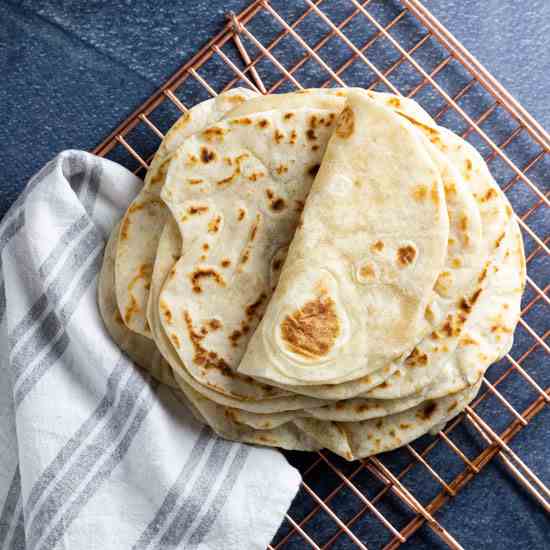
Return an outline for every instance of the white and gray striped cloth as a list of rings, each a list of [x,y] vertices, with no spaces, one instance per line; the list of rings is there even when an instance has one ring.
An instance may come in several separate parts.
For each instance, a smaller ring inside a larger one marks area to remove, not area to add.
[[[50,162],[35,176],[0,225],[0,549],[170,549],[263,549],[269,543],[298,489],[300,477],[278,451],[226,442],[195,422],[169,388],[159,385],[133,366],[110,339],[104,329],[96,306],[96,282],[107,235],[142,183],[119,165],[80,151],[66,151]]]

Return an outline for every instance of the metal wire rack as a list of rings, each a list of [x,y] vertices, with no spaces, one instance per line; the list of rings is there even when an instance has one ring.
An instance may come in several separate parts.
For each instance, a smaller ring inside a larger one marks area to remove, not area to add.
[[[464,412],[434,437],[425,437],[397,451],[350,464],[327,452],[287,455],[303,474],[302,489],[270,548],[311,547],[397,548],[424,524],[453,549],[462,546],[435,518],[437,511],[447,503],[496,456],[508,471],[546,511],[550,512],[550,490],[511,447],[511,440],[550,402],[549,345],[545,342],[550,334],[550,303],[547,277],[550,267],[549,235],[542,234],[548,225],[550,187],[543,177],[550,172],[550,136],[418,0],[383,1],[377,0],[306,0],[296,3],[285,0],[255,0],[237,16],[231,14],[225,27],[93,151],[97,154],[118,160],[138,173],[144,171],[165,130],[192,104],[239,84],[266,94],[299,88],[353,85],[415,97],[437,121],[462,135],[478,148],[513,205],[524,236],[528,274],[522,314],[511,353],[488,371],[477,399]],[[344,498],[348,506],[336,506]]]

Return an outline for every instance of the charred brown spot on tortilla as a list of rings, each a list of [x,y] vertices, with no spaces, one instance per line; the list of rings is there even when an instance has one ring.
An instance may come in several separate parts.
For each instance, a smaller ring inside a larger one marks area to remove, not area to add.
[[[281,259],[277,259],[277,260],[273,262],[273,269],[276,271],[280,270],[281,266],[282,268],[283,260]]]
[[[463,346],[472,345],[478,345],[479,343],[478,341],[474,339],[467,335],[461,339],[459,343]]]
[[[163,161],[163,162],[156,173],[151,177],[150,182],[152,185],[156,185],[162,182],[164,179],[166,175],[169,164],[170,156],[167,160]]]
[[[170,335],[170,338],[173,344],[176,348],[180,348],[180,341],[178,336],[176,336],[178,335],[174,333]]]
[[[123,221],[121,227],[120,234],[120,238],[123,240],[127,240],[129,235],[129,232],[130,220],[128,216],[126,216]]]
[[[269,187],[266,191],[266,195],[269,201],[271,210],[278,212],[284,209],[286,205],[286,203],[284,199],[280,197],[276,197],[273,191]]]
[[[200,365],[207,369],[211,368],[215,368],[225,375],[232,376],[233,373],[227,363],[214,352],[209,352],[202,346],[201,342],[205,337],[194,330],[192,319],[188,311],[184,311],[182,316],[187,328],[188,335],[194,350],[193,362],[198,365]]]
[[[384,244],[382,241],[378,240],[376,242],[371,245],[371,247],[370,247],[372,252],[381,252],[384,248]]]
[[[480,198],[481,202],[486,202],[496,197],[497,195],[497,193],[495,189],[491,188]]]
[[[336,114],[332,112],[327,116],[327,118],[325,121],[325,127],[328,127],[332,125],[336,117]]]
[[[308,140],[313,141],[317,139],[317,135],[316,135],[314,130],[312,129],[308,129],[306,132],[306,136]]]
[[[454,258],[451,260],[451,264],[453,268],[457,269],[461,267],[462,267],[462,260],[459,258]]]
[[[187,209],[187,213],[190,215],[200,215],[208,211],[208,207],[206,206],[191,206]]]
[[[375,425],[377,429],[380,429],[383,425],[383,421],[384,420],[381,419],[377,420],[377,421]]]
[[[243,334],[242,332],[238,330],[234,330],[229,337],[232,347],[237,347],[238,345],[239,340],[242,336]]]
[[[337,124],[335,131],[337,136],[343,139],[347,139],[353,134],[355,125],[354,116],[352,109],[348,106],[346,106],[341,113],[339,118]]]
[[[200,150],[200,157],[202,162],[206,164],[216,159],[216,153],[212,150],[208,149],[208,148],[203,146]]]
[[[466,312],[470,312],[471,310],[471,306],[465,298],[460,299],[459,308]]]
[[[130,321],[134,313],[140,312],[140,308],[137,302],[137,301],[133,295],[130,295],[130,305],[126,307],[124,318],[126,324],[128,324]]]
[[[221,216],[216,216],[209,222],[208,227],[208,232],[211,233],[217,233],[219,230],[221,222]]]
[[[400,100],[396,97],[393,97],[387,100],[387,104],[395,108],[399,108],[401,105],[401,104]]]
[[[399,428],[405,430],[410,428],[410,424],[406,423],[400,423]]]
[[[345,402],[341,401],[339,401],[335,403],[335,407],[337,410],[341,410],[342,409],[345,407]]]
[[[151,277],[153,268],[151,264],[144,264],[139,267],[137,274],[133,277],[128,285],[128,290],[132,290],[135,285],[139,280],[143,279],[147,281]]]
[[[248,179],[251,181],[255,182],[266,175],[262,172],[254,172],[248,176]]]
[[[169,274],[169,278],[172,279],[176,276],[176,270],[174,266],[170,271]]]
[[[430,304],[428,304],[425,309],[424,315],[425,319],[429,322],[433,322],[434,318],[434,314],[432,309],[430,306]]]
[[[392,437],[395,437],[396,435],[396,433],[394,429],[392,429],[389,431],[389,435]]]
[[[290,133],[289,140],[289,144],[295,144],[297,140],[297,133],[295,129],[292,129]]]
[[[226,132],[227,131],[219,127],[211,127],[203,131],[201,135],[206,141],[211,142],[218,140],[219,141],[223,141],[223,137]]]
[[[311,116],[308,121],[309,128],[314,129],[317,127],[319,121],[316,115],[311,115]]]
[[[228,259],[224,259],[223,261],[222,259],[221,265],[223,268],[227,268],[230,267],[231,263],[232,262]]]
[[[123,320],[119,310],[117,308],[114,314],[114,318],[115,322],[121,325],[123,324]]]
[[[294,117],[294,113],[290,112],[286,113],[285,113],[283,118],[284,118],[285,121],[287,121],[293,118]]]
[[[471,171],[472,169],[472,161],[470,159],[466,159],[465,162],[466,169],[467,171]]]
[[[207,321],[207,324],[210,329],[214,331],[219,330],[222,326],[222,324],[220,320],[216,319],[209,319],[211,320]]]
[[[245,311],[247,316],[249,319],[255,316],[258,312],[264,303],[267,298],[267,293],[262,292],[256,300],[252,303],[247,306]]]
[[[304,208],[305,204],[304,201],[296,200],[295,201],[296,207],[296,211],[298,212],[302,212]]]
[[[410,265],[414,260],[416,256],[416,251],[414,247],[410,245],[405,245],[407,246],[400,247],[397,252],[397,259],[399,264],[404,267]]]
[[[246,214],[246,212],[243,208],[239,208],[237,218],[238,221],[242,221],[244,218]]]
[[[202,288],[200,282],[203,278],[210,278],[214,280],[219,286],[225,287],[225,282],[223,278],[217,271],[212,268],[197,268],[190,276],[190,278],[193,289],[194,292],[198,293],[202,292]]]
[[[275,143],[279,144],[280,143],[282,142],[285,136],[284,135],[279,129],[275,129],[273,136],[274,138]]]
[[[319,150],[320,146],[318,144],[314,144],[313,146],[312,144],[311,150],[314,151],[314,152]]]
[[[133,213],[142,210],[146,208],[150,205],[163,206],[164,203],[159,199],[153,198],[154,199],[150,199],[143,203],[139,203],[135,202],[129,207],[128,211],[129,213]]]
[[[275,169],[275,170],[278,175],[281,175],[287,172],[288,172],[288,166],[283,164],[279,164]]]
[[[314,164],[316,165],[312,165],[308,170],[308,174],[313,177],[315,177],[317,174],[320,168],[320,164]]]
[[[421,202],[426,199],[428,193],[428,189],[426,185],[418,185],[413,188],[412,195],[415,201],[420,202]]]
[[[430,195],[432,200],[435,205],[439,204],[440,197],[438,189],[436,184],[435,181],[432,185]]]
[[[246,117],[242,117],[242,118],[233,119],[229,121],[231,123],[230,124],[247,126],[252,124],[252,120],[250,118]]]
[[[197,185],[203,183],[204,180],[199,178],[192,178],[187,180],[187,182],[191,185]]]
[[[340,324],[333,299],[322,292],[318,297],[308,302],[290,315],[287,315],[281,324],[281,333],[290,350],[299,355],[312,358],[323,357],[328,353],[341,333]]]
[[[264,129],[268,127],[269,127],[269,121],[266,119],[261,119],[257,124],[260,128]]]
[[[197,156],[193,154],[189,154],[187,157],[185,164],[187,167],[192,166],[196,164],[199,160]]]
[[[419,412],[418,410],[417,417],[418,417],[425,420],[429,420],[436,410],[437,408],[437,403],[433,402],[428,402]]]
[[[447,412],[451,412],[453,410],[457,407],[458,403],[457,401],[453,401],[453,403],[447,408]]]
[[[369,264],[362,266],[359,271],[360,276],[363,278],[367,278],[374,279],[376,275],[375,272],[374,268]]]
[[[228,184],[232,182],[239,173],[238,170],[236,171],[230,175],[216,182],[218,186],[223,186]]]
[[[410,367],[421,366],[426,366],[428,362],[428,357],[426,353],[422,352],[417,348],[415,347],[413,350],[405,360],[405,365]]]
[[[168,324],[172,324],[172,315],[171,311],[168,306],[165,302],[161,300],[159,304],[161,312],[165,320]]]
[[[444,188],[446,195],[450,196],[455,195],[456,195],[456,185],[454,181],[452,181],[444,184]]]

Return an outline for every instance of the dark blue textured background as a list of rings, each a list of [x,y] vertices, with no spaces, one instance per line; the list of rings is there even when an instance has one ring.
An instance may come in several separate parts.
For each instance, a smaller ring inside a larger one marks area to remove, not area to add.
[[[2,147],[2,166],[0,170],[0,218],[32,175],[51,157],[64,148],[92,149],[223,25],[227,10],[239,11],[249,3],[245,0],[156,2],[134,1],[0,1],[0,143]],[[550,2],[546,0],[493,0],[477,1],[429,0],[426,4],[546,128],[550,128]],[[550,548],[547,518],[496,462],[490,466],[436,516],[465,548],[498,548],[531,549]],[[548,413],[546,409],[514,441],[515,448],[548,484],[550,479]],[[304,529],[321,545],[335,533],[335,523],[320,512]],[[353,530],[373,547],[388,540],[376,521],[366,515]],[[361,507],[361,502],[348,490],[343,491],[330,503],[344,521],[351,518]],[[317,466],[305,479],[326,495],[336,486],[337,480],[326,466]],[[405,479],[425,500],[435,493],[437,485],[418,467]],[[448,481],[457,473],[461,463],[449,459],[449,453],[432,453],[428,459]],[[527,368],[544,385],[549,383],[547,356],[539,350],[526,361]],[[517,375],[507,383],[507,396],[516,395],[518,407],[533,398]],[[425,526],[411,539],[410,548],[443,547]],[[407,512],[393,499],[383,499],[381,506],[388,518],[400,526]],[[532,206],[534,197],[517,185],[509,194],[520,212]],[[469,430],[459,430],[454,439],[474,454],[479,451],[480,440]],[[489,417],[506,424],[511,419],[494,399],[480,409]],[[291,513],[297,520],[307,514],[314,505],[308,495],[300,494]],[[379,485],[363,471],[354,478],[358,486],[371,496]],[[534,272],[540,287],[547,283],[549,263],[539,256]],[[549,311],[534,307],[528,321],[542,332]],[[513,354],[516,358],[532,343],[524,332],[519,331]],[[540,186],[548,189],[548,162],[531,175]],[[542,211],[532,222],[540,234],[548,233],[548,220]],[[311,456],[290,452],[289,459],[298,466],[310,464]],[[518,158],[529,159],[529,144],[519,142]],[[349,9],[345,3],[332,0],[332,13]],[[300,29],[307,39],[318,31],[313,24]],[[337,539],[336,548],[352,547],[351,541],[344,536]],[[397,467],[404,454],[390,453],[388,460]],[[351,26],[348,37],[359,39],[362,29]],[[303,541],[295,534],[289,547],[304,547]],[[490,378],[495,379],[505,364],[492,368]],[[341,467],[350,473],[357,466],[341,463]],[[307,82],[310,75],[306,67],[300,76]],[[511,131],[503,121],[502,138]],[[286,3],[289,14],[294,12],[290,0]],[[477,100],[480,109],[486,99],[481,96]],[[281,49],[281,59],[292,54]],[[350,78],[360,78],[350,68]],[[492,167],[499,179],[499,166]],[[302,13],[300,2],[294,13]]]

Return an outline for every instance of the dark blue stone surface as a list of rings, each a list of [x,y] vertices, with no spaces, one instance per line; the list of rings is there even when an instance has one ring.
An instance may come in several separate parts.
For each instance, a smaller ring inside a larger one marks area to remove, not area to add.
[[[0,0],[0,143],[3,151],[0,172],[0,218],[5,212],[31,175],[60,150],[67,148],[92,149],[223,25],[225,12],[248,6],[247,0],[114,1],[30,1]],[[550,4],[549,0],[464,0],[429,0],[426,4],[546,128],[550,128]],[[499,548],[530,549],[550,548],[547,517],[496,460],[436,516],[465,548]],[[513,441],[514,450],[550,484],[550,436],[547,428],[550,417],[548,407]],[[373,549],[388,541],[387,532],[367,513],[356,522],[353,531]],[[427,458],[448,482],[463,468],[459,459],[440,444]],[[438,491],[437,484],[420,465],[405,477],[405,482],[424,503]],[[338,530],[335,523],[322,511],[303,527],[319,545],[326,543]],[[499,387],[518,409],[530,402],[534,394],[516,373]],[[322,495],[329,495],[339,481],[326,465],[317,465],[304,479]],[[341,490],[330,503],[342,520],[349,520],[364,506],[350,489]],[[544,388],[550,384],[549,356],[538,348],[523,364]],[[482,126],[499,143],[516,127],[500,108]],[[519,214],[536,205],[536,198],[522,182],[511,187],[507,193]],[[495,397],[479,407],[495,428],[506,426],[512,419]],[[540,150],[523,134],[506,151],[521,166]],[[460,104],[473,117],[490,107],[489,97],[475,86]],[[385,497],[379,507],[400,528],[412,517],[394,497]],[[385,40],[369,49],[369,56],[384,69],[400,57]],[[484,444],[471,429],[461,428],[451,437],[474,457]],[[470,77],[452,63],[440,81],[451,94],[461,89]],[[540,302],[527,313],[527,320],[541,335],[547,330],[550,308]],[[406,19],[391,31],[404,45],[412,46],[424,33]],[[327,77],[316,64],[308,61],[295,75],[305,85],[320,85]],[[349,50],[333,38],[319,52],[336,67],[349,56]],[[541,288],[547,284],[550,267],[548,259],[540,255],[530,263],[530,275]],[[418,76],[406,64],[394,72],[391,81],[406,92],[418,83]],[[425,526],[405,546],[422,549],[445,547]],[[355,63],[341,75],[347,83],[365,85],[373,80],[363,63]],[[344,31],[350,39],[361,45],[371,36],[374,29],[356,19]],[[326,29],[320,21],[310,17],[299,29],[310,45],[315,43]],[[547,192],[550,186],[550,163],[545,160],[528,173],[534,182]],[[384,22],[401,9],[395,0],[372,0],[372,9]],[[417,51],[416,59],[429,70],[441,59],[442,52],[429,44]],[[353,11],[347,1],[327,0],[322,5],[337,22]],[[272,4],[291,21],[303,11],[302,1],[273,0]],[[433,115],[445,104],[429,85],[417,97]],[[539,208],[529,219],[530,226],[541,235],[549,234],[548,209]],[[278,59],[291,65],[303,53],[288,39],[277,48]],[[374,495],[380,483],[363,470],[352,479],[366,495]],[[311,512],[315,502],[304,492],[295,501],[291,514],[297,520]],[[520,327],[512,353],[517,359],[534,343],[530,335]],[[515,174],[498,158],[490,166],[503,187]],[[279,30],[267,16],[253,29],[261,39],[269,39]],[[467,129],[458,115],[448,111],[440,121],[458,131]],[[211,82],[224,83],[223,72],[214,63],[203,73]],[[311,463],[313,456],[289,452],[289,459],[303,470]],[[274,67],[264,61],[258,69],[271,85],[277,80]],[[206,96],[199,87],[182,92],[189,103]],[[156,144],[146,136],[135,135],[136,145],[152,151]],[[473,133],[469,138],[486,156],[491,151],[481,137]],[[385,458],[397,470],[406,455],[401,451]],[[334,548],[351,548],[354,544],[343,534],[334,542]],[[509,366],[504,362],[492,368],[488,377],[493,381]],[[298,535],[292,536],[287,548],[307,547]],[[358,466],[333,459],[345,472],[352,473]],[[431,439],[425,438],[414,445],[419,450]],[[527,288],[525,304],[533,297],[533,291]],[[157,121],[161,127],[169,126],[169,118]],[[528,253],[535,244],[526,238]],[[289,529],[283,524],[279,538]]]

